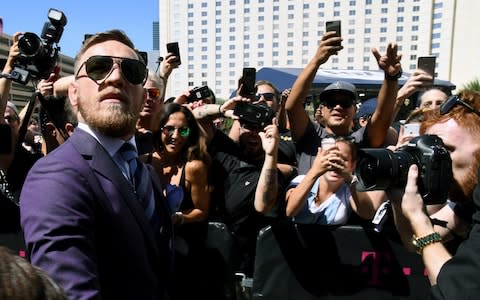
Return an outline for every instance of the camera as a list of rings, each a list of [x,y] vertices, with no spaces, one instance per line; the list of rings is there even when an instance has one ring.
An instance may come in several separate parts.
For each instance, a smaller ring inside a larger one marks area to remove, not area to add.
[[[234,115],[238,116],[240,120],[246,122],[264,127],[272,123],[272,120],[275,116],[275,112],[268,106],[264,104],[252,104],[244,102],[238,102],[235,107],[234,111]]]
[[[16,60],[14,64],[14,69],[10,75],[13,80],[22,84],[26,84],[31,79],[47,78],[53,70],[56,64],[59,50],[58,43],[63,33],[64,27],[68,21],[62,11],[51,8],[48,13],[49,22],[45,22],[40,39],[35,33],[29,32],[24,33],[19,39],[18,44],[20,55]]]
[[[192,103],[190,102],[198,101],[202,99],[205,99],[211,96],[211,94],[210,90],[208,86],[204,86],[200,87],[196,87],[194,88],[190,91],[190,95],[187,99],[187,103]]]
[[[399,148],[395,151],[391,151],[387,149],[360,149],[357,164],[355,171],[358,181],[356,185],[357,190],[361,191],[382,190],[389,188],[404,188],[406,184],[409,167],[413,164],[418,165],[419,173],[417,184],[421,195],[425,204],[441,204],[445,202],[448,196],[448,191],[453,179],[451,158],[442,141],[437,135],[421,135],[410,140],[408,144]]]

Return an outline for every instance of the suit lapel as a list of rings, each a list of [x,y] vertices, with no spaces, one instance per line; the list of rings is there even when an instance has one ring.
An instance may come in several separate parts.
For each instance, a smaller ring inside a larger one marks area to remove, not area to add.
[[[95,138],[80,129],[76,129],[74,134],[68,139],[73,143],[80,154],[91,161],[90,165],[93,170],[111,181],[118,190],[119,195],[129,209],[139,225],[151,246],[155,249],[155,253],[158,255],[159,251],[152,229],[148,222],[146,215],[129,182],[123,175],[119,168],[107,152]]]

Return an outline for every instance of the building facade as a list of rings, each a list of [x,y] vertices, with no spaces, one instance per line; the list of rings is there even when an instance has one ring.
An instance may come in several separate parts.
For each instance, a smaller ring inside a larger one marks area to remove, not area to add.
[[[468,33],[479,29],[480,21],[473,14],[479,11],[480,2],[461,0],[342,0],[325,1],[319,0],[302,1],[284,0],[236,0],[222,1],[192,0],[159,0],[159,47],[161,56],[165,54],[165,43],[178,40],[183,64],[172,74],[167,95],[176,95],[194,86],[209,85],[219,97],[227,98],[236,87],[243,67],[304,67],[314,54],[325,29],[325,22],[331,20],[342,20],[343,50],[324,64],[323,68],[339,69],[378,70],[377,62],[371,53],[371,48],[376,48],[383,52],[389,42],[396,42],[402,55],[402,65],[405,73],[414,70],[419,56],[433,55],[437,57],[436,71],[439,78],[451,81],[459,85],[476,77],[480,62],[477,51],[480,41]],[[462,44],[468,44],[469,48],[465,48]]]

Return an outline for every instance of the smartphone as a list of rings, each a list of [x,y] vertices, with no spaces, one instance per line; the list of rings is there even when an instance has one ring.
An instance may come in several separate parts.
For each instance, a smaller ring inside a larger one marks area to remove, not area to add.
[[[178,42],[176,42],[166,43],[167,53],[173,53],[177,58],[176,62],[178,62],[179,66],[181,63],[180,54]]]
[[[332,31],[336,32],[338,36],[341,36],[341,21],[339,20],[335,20],[337,21],[327,21],[326,24],[326,32],[328,32]]]
[[[246,67],[248,68],[243,68],[242,75],[242,77],[240,81],[241,87],[242,85],[240,92],[239,91],[240,96],[245,97],[251,97],[255,96],[256,90],[255,92],[256,73],[256,69],[254,68],[250,68]]]
[[[409,123],[403,125],[403,135],[406,136],[419,136],[420,123]]]
[[[417,67],[419,69],[423,70],[434,78],[435,76],[435,72],[436,56],[423,56],[418,58]]]
[[[336,32],[339,37],[341,37],[341,21],[337,20],[335,21],[327,21],[326,24],[326,32],[328,32],[332,31]],[[339,47],[341,44],[341,42],[339,42],[338,45]]]

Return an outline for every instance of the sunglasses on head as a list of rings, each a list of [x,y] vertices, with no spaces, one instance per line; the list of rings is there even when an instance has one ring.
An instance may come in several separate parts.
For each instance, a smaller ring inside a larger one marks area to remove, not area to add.
[[[178,133],[183,137],[188,137],[190,133],[190,128],[188,127],[180,127],[180,128],[168,125],[164,126],[161,129],[164,134],[169,136],[173,135],[176,130],[178,130]]]
[[[342,99],[328,99],[323,103],[321,103],[330,109],[335,107],[338,105],[339,105],[344,109],[350,108],[353,104],[353,101],[350,99],[344,98],[340,98]]]
[[[256,97],[256,101],[259,101],[260,100],[262,96],[268,101],[272,101],[274,98],[275,94],[273,93],[259,93],[254,97]]]
[[[149,98],[155,100],[160,96],[160,89],[156,88],[148,88],[144,89],[146,90],[148,97]]]
[[[475,114],[480,117],[480,112],[476,110],[469,104],[462,100],[456,95],[449,97],[446,101],[441,104],[439,108],[441,116],[446,114],[453,109],[456,105],[460,105],[464,107]]]
[[[147,68],[145,64],[139,60],[135,59],[110,56],[105,56],[95,55],[97,56],[92,56],[82,63],[76,74],[76,78],[82,77],[78,75],[84,64],[85,66],[86,76],[100,84],[113,72],[113,67],[116,62],[119,66],[123,77],[130,83],[135,85],[144,83],[147,77]]]

